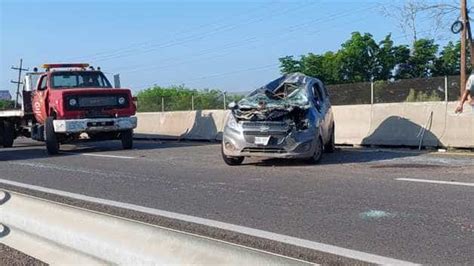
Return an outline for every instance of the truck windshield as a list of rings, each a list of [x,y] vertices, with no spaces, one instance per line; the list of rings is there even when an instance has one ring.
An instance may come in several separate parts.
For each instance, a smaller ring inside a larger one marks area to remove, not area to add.
[[[95,71],[78,71],[76,72],[70,71],[68,72],[56,72],[51,75],[51,86],[54,88],[113,88],[109,82],[105,76],[101,72]]]

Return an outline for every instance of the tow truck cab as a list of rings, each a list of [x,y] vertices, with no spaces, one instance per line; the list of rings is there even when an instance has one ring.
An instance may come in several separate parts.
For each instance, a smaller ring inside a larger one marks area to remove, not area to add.
[[[26,79],[36,83],[36,87],[32,86],[30,91],[24,89],[23,96],[31,99],[31,106],[24,106],[24,110],[31,109],[35,122],[31,129],[31,138],[40,141],[45,141],[48,153],[53,154],[59,153],[59,144],[81,139],[100,140],[120,139],[125,150],[133,147],[133,129],[137,126],[136,111],[136,105],[129,89],[114,88],[100,70],[95,70],[87,64],[44,64],[45,72],[37,73]]]

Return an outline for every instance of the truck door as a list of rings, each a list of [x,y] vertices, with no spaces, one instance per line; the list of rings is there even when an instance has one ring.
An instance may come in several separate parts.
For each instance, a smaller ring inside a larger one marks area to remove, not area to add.
[[[37,90],[33,91],[32,102],[33,112],[36,119],[38,123],[43,124],[47,117],[48,116],[47,111],[48,106],[47,105],[47,92],[48,94],[47,85],[47,75],[43,75],[39,80]]]

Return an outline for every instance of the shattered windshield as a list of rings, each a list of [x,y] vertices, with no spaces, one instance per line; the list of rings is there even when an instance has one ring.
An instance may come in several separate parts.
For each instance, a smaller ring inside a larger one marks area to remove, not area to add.
[[[308,99],[305,87],[305,84],[284,83],[273,91],[265,87],[257,90],[253,92],[248,96],[244,98],[237,103],[240,108],[274,108],[294,106],[304,107],[304,106],[308,105]]]

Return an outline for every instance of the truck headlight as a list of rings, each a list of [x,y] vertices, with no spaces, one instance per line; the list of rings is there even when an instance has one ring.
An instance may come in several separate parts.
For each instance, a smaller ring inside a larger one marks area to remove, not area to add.
[[[121,105],[125,104],[126,100],[124,97],[119,97],[118,99],[118,103]]]
[[[70,98],[68,102],[70,106],[76,106],[77,104],[77,100],[74,98]]]

